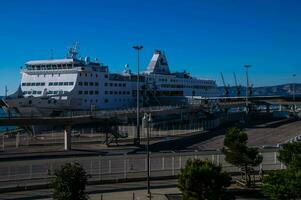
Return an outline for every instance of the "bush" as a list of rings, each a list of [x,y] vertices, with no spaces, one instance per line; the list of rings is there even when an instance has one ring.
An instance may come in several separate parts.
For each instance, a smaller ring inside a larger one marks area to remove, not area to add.
[[[281,200],[284,199],[292,199],[301,198],[301,143],[288,143],[283,146],[283,149],[280,150],[278,158],[280,162],[284,163],[288,168],[284,170],[280,170],[273,172],[269,173],[268,176],[264,177],[262,188],[265,195],[269,196],[273,199]]]
[[[279,152],[278,160],[283,163],[288,167],[292,168],[301,169],[301,143],[295,142],[291,143],[287,143],[283,145],[283,150],[282,148]]]
[[[230,186],[231,182],[231,178],[228,173],[221,171],[221,167],[217,166],[212,163],[208,161],[202,161],[197,159],[195,160],[188,160],[186,164],[185,168],[181,169],[181,173],[179,174],[178,183],[178,187],[183,194],[183,200],[199,200],[208,199],[213,200],[232,199],[226,194],[225,189],[226,187]]]
[[[67,163],[61,167],[61,169],[55,171],[55,177],[52,183],[53,189],[54,187],[53,199],[58,200],[87,200],[88,198],[87,193],[86,195],[85,190],[87,183],[87,181],[89,176],[81,166],[77,163]]]
[[[280,170],[269,173],[269,175],[265,177],[264,178],[262,188],[264,194],[276,200],[281,200],[285,199],[288,200],[292,199],[301,198],[301,171],[299,170],[297,171],[292,169],[289,169],[285,170]]]

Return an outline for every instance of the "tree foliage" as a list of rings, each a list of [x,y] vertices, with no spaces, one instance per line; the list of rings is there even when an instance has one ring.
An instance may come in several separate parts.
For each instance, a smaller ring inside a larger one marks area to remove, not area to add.
[[[232,164],[241,168],[245,171],[246,175],[245,177],[247,182],[247,185],[250,185],[251,177],[250,179],[250,174],[251,168],[257,166],[262,162],[263,158],[259,153],[258,149],[256,148],[248,147],[247,144],[248,138],[247,133],[242,130],[242,129],[235,127],[234,128],[230,128],[227,132],[225,136],[224,142],[224,146],[223,150],[222,150],[226,157],[225,159],[228,163]]]
[[[280,200],[285,199],[294,199],[301,198],[301,143],[295,143],[288,143],[283,146],[283,149],[280,149],[278,159],[287,166],[287,169],[275,171],[268,174],[264,179],[262,188],[264,193],[274,199]]]
[[[61,169],[55,171],[55,177],[52,183],[53,189],[54,187],[53,199],[58,200],[85,200],[89,198],[85,192],[85,189],[89,176],[81,166],[77,163],[68,163],[64,165],[60,168]]]
[[[217,166],[212,163],[208,161],[204,161],[195,159],[196,160],[188,160],[186,164],[185,168],[181,169],[181,173],[179,175],[178,184],[178,188],[182,191],[184,200],[203,200],[207,199],[214,200],[231,199],[225,192],[225,188],[229,186],[231,182],[231,178],[228,173],[221,171],[221,166]]]
[[[295,142],[293,143],[288,143],[284,144],[283,149],[282,149],[279,151],[278,160],[283,163],[288,167],[292,168],[301,169],[301,143]]]
[[[297,171],[293,169],[288,169],[284,170],[280,170],[269,173],[269,175],[265,177],[263,182],[262,189],[265,195],[266,195],[276,200],[287,200],[301,198],[301,171],[299,170]]]

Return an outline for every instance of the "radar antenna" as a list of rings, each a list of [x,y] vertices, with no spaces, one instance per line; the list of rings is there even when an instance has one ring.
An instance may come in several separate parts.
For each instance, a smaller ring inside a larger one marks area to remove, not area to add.
[[[75,59],[77,57],[79,48],[79,42],[75,42],[72,47],[69,47],[68,52],[66,57],[71,59]]]

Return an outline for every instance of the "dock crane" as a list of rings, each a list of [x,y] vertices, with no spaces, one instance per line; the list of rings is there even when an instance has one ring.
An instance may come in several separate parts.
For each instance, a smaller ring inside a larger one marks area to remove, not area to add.
[[[236,95],[239,96],[241,95],[241,86],[242,85],[238,84],[235,72],[233,72],[235,83],[236,91]]]
[[[246,69],[246,76],[247,80],[246,93],[246,97],[251,96],[252,96],[253,92],[253,84],[250,85],[249,76],[248,69],[252,66],[250,65],[246,65],[244,66]]]
[[[221,71],[220,75],[221,73],[222,82],[223,80],[224,92],[224,96],[227,97],[229,96],[229,85],[227,86],[224,79],[223,73]]]

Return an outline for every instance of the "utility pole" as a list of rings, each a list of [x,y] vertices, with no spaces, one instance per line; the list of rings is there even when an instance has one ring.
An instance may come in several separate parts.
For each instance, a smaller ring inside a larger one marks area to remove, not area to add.
[[[152,120],[150,112],[149,114],[145,113],[143,119],[144,128],[148,129],[147,130],[147,143],[146,147],[147,155],[147,194],[149,199],[151,199],[150,184],[150,151],[149,147],[150,141],[150,132]]]
[[[132,47],[136,50],[137,50],[137,96],[136,94],[137,100],[137,121],[136,128],[137,128],[135,137],[134,138],[134,143],[135,145],[139,145],[140,143],[140,101],[139,97],[140,89],[140,80],[139,82],[140,74],[140,50],[144,47],[141,45],[136,45]]]
[[[244,66],[246,69],[246,115],[248,114],[249,110],[248,111],[249,107],[248,102],[249,88],[249,78],[248,71],[251,66],[252,65],[244,65]]]

